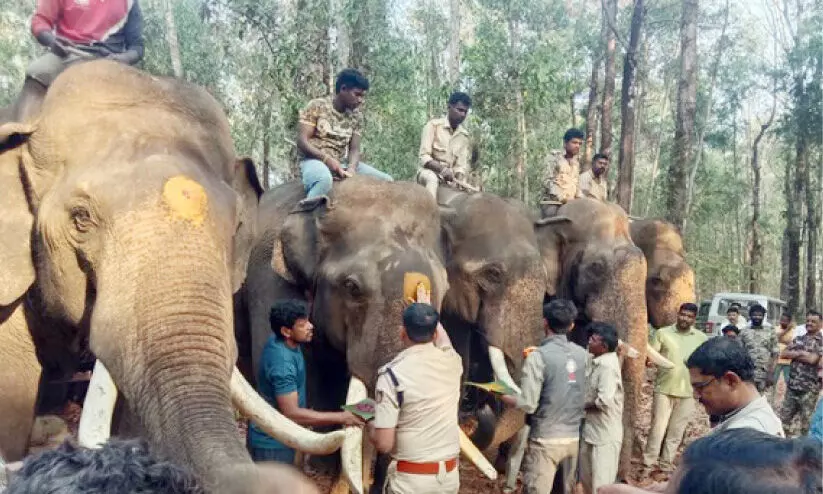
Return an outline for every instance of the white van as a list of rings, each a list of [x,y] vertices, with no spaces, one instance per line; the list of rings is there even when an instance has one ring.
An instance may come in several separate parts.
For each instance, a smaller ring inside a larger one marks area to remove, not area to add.
[[[707,335],[713,336],[721,334],[722,327],[721,326],[726,319],[727,310],[734,304],[739,304],[741,317],[749,319],[748,310],[752,305],[759,304],[766,308],[767,312],[764,321],[776,327],[779,323],[780,317],[785,310],[787,306],[786,302],[766,295],[759,294],[737,293],[717,293],[713,297],[703,329]]]

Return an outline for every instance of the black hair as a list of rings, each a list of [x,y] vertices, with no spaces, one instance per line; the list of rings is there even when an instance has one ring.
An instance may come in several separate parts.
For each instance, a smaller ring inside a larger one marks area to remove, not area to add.
[[[157,459],[150,452],[146,443],[138,440],[123,440],[111,439],[99,449],[78,448],[66,441],[57,449],[27,458],[20,471],[13,475],[5,494],[36,494],[47,493],[60,494],[151,493],[174,494],[203,494],[204,490],[190,472],[169,462]]]
[[[740,330],[737,326],[730,324],[725,326],[724,326],[721,331],[722,333],[733,332],[736,334],[740,334]]]
[[[731,312],[737,313],[739,314],[740,312],[739,307],[734,305],[733,305],[729,307],[727,311],[727,314]]]
[[[604,159],[608,161],[610,161],[610,157],[607,155],[603,153],[598,153],[594,155],[592,159],[592,163],[594,163],[598,160],[600,159]]]
[[[439,321],[439,316],[436,310],[431,305],[423,303],[413,303],[403,311],[402,317],[404,326],[406,333],[410,340],[416,343],[426,343],[432,340]]]
[[[785,311],[783,313],[782,311],[781,317],[787,317],[791,322],[793,319],[793,315],[791,312]]]
[[[553,333],[561,335],[567,334],[570,330],[577,316],[578,311],[573,303],[568,300],[558,298],[551,301],[543,306],[543,316],[549,327]]]
[[[563,139],[565,143],[570,141],[575,138],[580,139],[585,139],[585,134],[581,130],[574,128],[569,128],[565,133]]]
[[[368,80],[360,71],[351,68],[347,68],[338,73],[335,84],[335,94],[340,93],[340,92],[344,86],[348,89],[357,89],[368,90],[370,86]]]
[[[470,96],[464,92],[457,91],[452,93],[448,100],[448,105],[455,105],[459,103],[463,103],[466,107],[471,107],[472,103]]]
[[[729,372],[733,372],[743,381],[752,382],[754,378],[755,368],[754,362],[746,349],[738,342],[725,337],[709,339],[696,348],[686,361],[686,367],[698,369],[702,374],[719,378]]]
[[[823,319],[823,317],[819,311],[812,309],[811,309],[807,311],[807,317],[810,316],[815,316],[820,319]]]
[[[765,315],[767,311],[766,310],[762,305],[758,304],[753,304],[755,305],[750,306],[748,310],[748,311],[750,318],[753,313],[759,313],[763,315]]]
[[[608,352],[614,352],[618,345],[618,337],[616,328],[611,324],[603,322],[591,322],[587,328],[587,333],[590,335],[599,335],[606,346]]]
[[[687,312],[691,312],[697,314],[698,310],[698,308],[696,304],[692,303],[684,303],[680,305],[678,312],[686,311]]]
[[[286,299],[275,301],[271,308],[269,316],[270,328],[279,340],[284,338],[281,330],[282,327],[293,328],[297,320],[302,319],[308,319],[308,308],[306,303],[302,301],[294,299]]]
[[[682,473],[677,488],[678,493],[724,494],[751,493],[761,494],[789,493],[804,494],[819,493],[823,487],[822,462],[822,449],[819,440],[807,437],[788,439],[777,437],[751,428],[729,429],[695,440],[684,452],[680,468]]]

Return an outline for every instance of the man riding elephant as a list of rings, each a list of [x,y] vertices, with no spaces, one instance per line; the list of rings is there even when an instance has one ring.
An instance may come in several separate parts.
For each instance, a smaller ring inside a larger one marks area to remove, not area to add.
[[[131,65],[141,60],[144,52],[142,33],[143,20],[138,0],[38,0],[36,10],[31,22],[31,31],[39,43],[49,50],[30,64],[26,72],[26,81],[17,103],[17,120],[24,120],[37,113],[46,89],[58,75],[69,65],[79,61],[101,58],[106,58]]]
[[[471,150],[469,134],[462,125],[471,107],[471,100],[468,94],[461,92],[453,92],[448,101],[447,116],[430,120],[423,128],[419,153],[421,167],[416,176],[416,181],[423,186],[437,199],[437,190],[440,183],[450,186],[455,185],[455,180],[463,180],[468,173]]]

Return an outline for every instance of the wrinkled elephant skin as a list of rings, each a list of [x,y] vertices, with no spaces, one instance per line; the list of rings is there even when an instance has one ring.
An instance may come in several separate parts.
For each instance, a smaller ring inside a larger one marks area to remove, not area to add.
[[[625,394],[624,426],[626,431],[635,430],[641,388],[645,378],[645,351],[647,343],[647,310],[645,301],[646,261],[641,251],[631,240],[627,215],[617,206],[588,199],[577,199],[562,206],[551,223],[544,225],[536,224],[536,230],[549,278],[549,295],[573,300],[581,312],[580,322],[569,338],[584,346],[588,338],[582,326],[589,321],[609,322],[617,328],[619,337],[639,351],[640,357],[626,360],[622,363]],[[626,432],[621,456],[621,474],[628,470],[634,435]]]
[[[159,453],[193,469],[210,492],[251,493],[258,489],[254,467],[236,430],[229,381],[237,355],[232,330],[232,292],[243,280],[248,249],[232,243],[234,238],[251,239],[259,188],[252,163],[236,160],[227,121],[218,103],[203,90],[183,82],[154,77],[116,62],[97,61],[68,68],[52,85],[35,124],[6,124],[0,128],[0,201],[0,267],[0,422],[0,450],[6,460],[18,460],[25,452],[41,371],[51,377],[71,372],[82,343],[87,337],[91,349],[109,370],[137,427]]]
[[[646,283],[646,297],[649,323],[656,328],[672,325],[676,322],[676,315],[681,304],[695,301],[695,287],[694,272],[686,262],[682,239],[675,226],[662,220],[649,219],[635,221],[630,224],[631,239],[643,252],[648,264],[648,273]]]

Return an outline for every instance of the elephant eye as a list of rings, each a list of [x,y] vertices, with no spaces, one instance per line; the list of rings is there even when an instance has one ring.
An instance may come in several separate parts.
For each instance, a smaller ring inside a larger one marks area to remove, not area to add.
[[[79,232],[83,233],[87,232],[92,228],[94,224],[89,210],[84,207],[76,206],[70,210],[70,217],[75,229]]]
[[[342,285],[345,291],[353,298],[358,298],[362,297],[363,293],[362,289],[359,283],[353,277],[348,277],[343,280]]]

